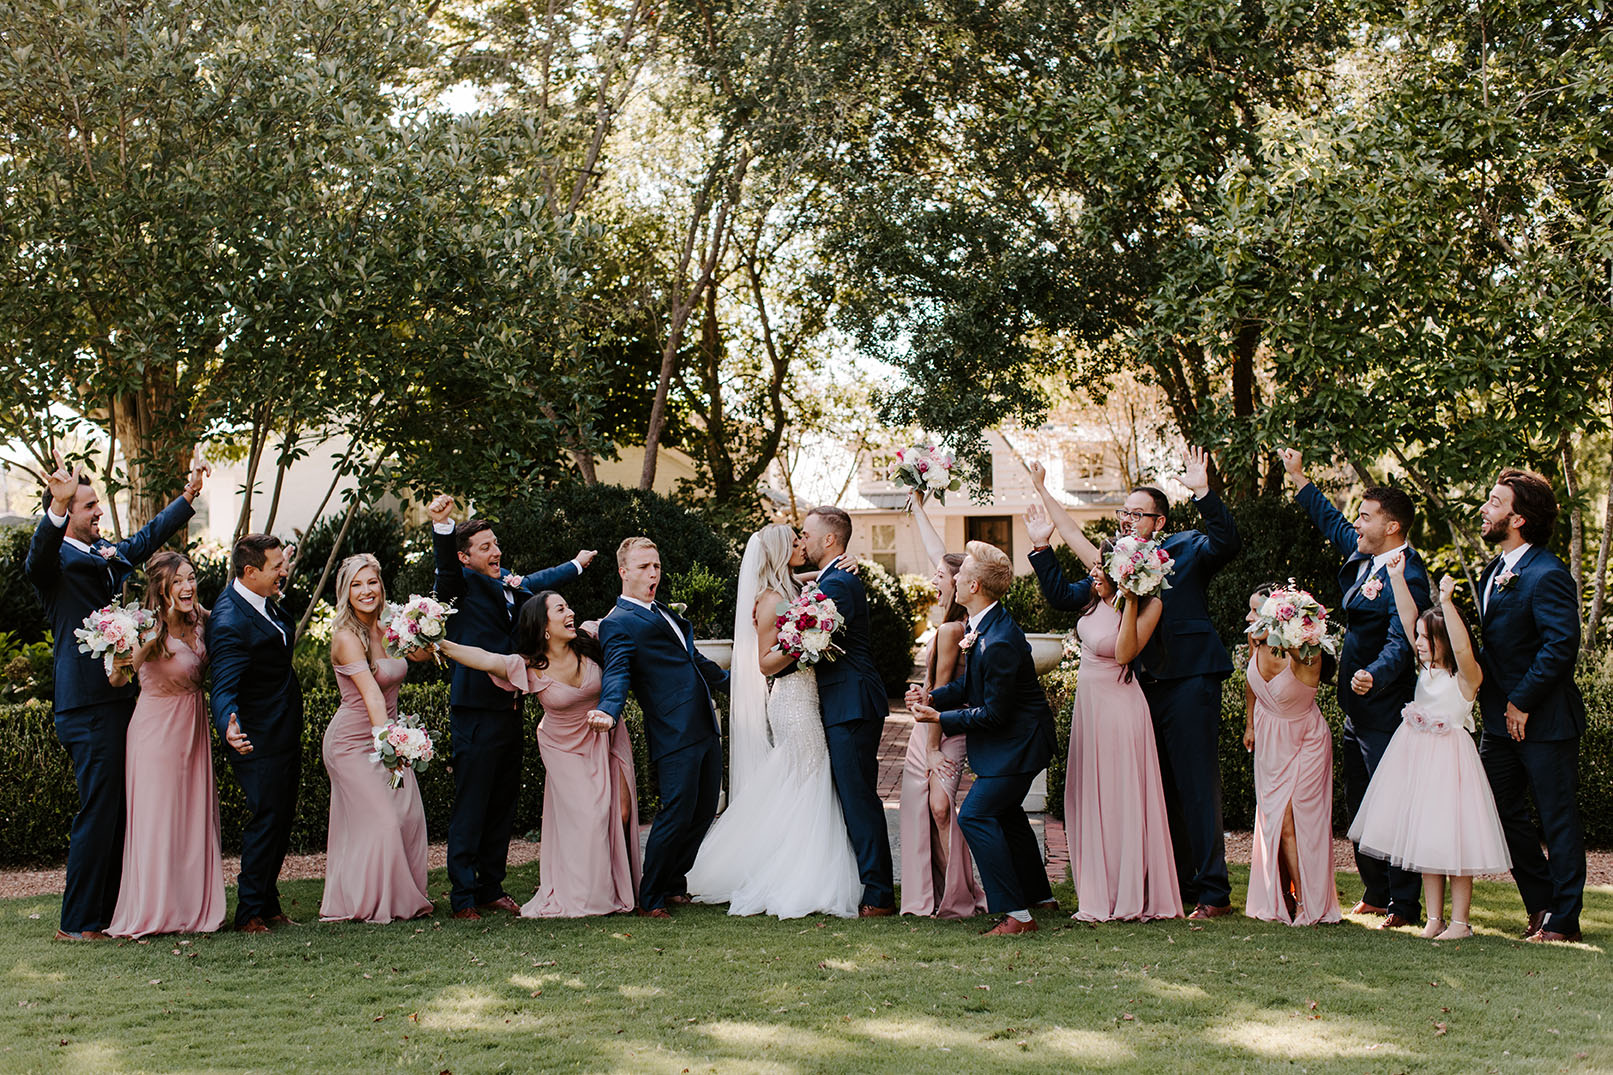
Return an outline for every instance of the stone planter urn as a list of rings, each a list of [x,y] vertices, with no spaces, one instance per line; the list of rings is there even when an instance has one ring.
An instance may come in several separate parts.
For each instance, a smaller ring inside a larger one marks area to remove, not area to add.
[[[1042,675],[1054,669],[1063,658],[1065,633],[1027,633],[1026,638],[1030,645],[1037,675]]]
[[[725,670],[730,670],[733,651],[733,639],[696,639],[694,643],[697,651],[718,665]]]

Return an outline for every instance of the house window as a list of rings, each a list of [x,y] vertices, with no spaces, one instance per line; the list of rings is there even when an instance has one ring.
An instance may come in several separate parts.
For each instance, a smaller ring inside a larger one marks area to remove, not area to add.
[[[1090,490],[1103,487],[1106,474],[1104,455],[1099,451],[1084,450],[1071,452],[1065,458],[1065,488],[1070,491]]]
[[[1013,521],[1012,516],[966,516],[966,539],[970,541],[979,540],[995,546],[1013,558]]]
[[[896,541],[896,526],[892,524],[875,524],[870,527],[871,551],[871,558],[882,567],[894,574],[897,572]]]

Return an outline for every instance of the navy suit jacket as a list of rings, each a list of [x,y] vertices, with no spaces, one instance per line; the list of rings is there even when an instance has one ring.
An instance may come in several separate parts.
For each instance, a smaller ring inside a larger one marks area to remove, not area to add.
[[[1046,767],[1055,747],[1052,713],[1035,670],[1028,641],[1005,608],[999,603],[983,617],[974,643],[969,649],[963,676],[931,692],[931,705],[938,710],[944,734],[965,734],[969,765],[978,776],[987,777],[1035,773]]]
[[[211,673],[210,701],[212,717],[222,739],[231,714],[236,714],[241,730],[252,743],[253,753],[242,756],[226,746],[226,754],[237,764],[300,752],[304,716],[302,692],[291,662],[296,624],[281,610],[277,618],[285,637],[235,591],[232,580],[217,600],[206,625],[206,642]]]
[[[651,611],[619,597],[616,606],[600,622],[598,635],[605,655],[599,709],[619,720],[630,689],[644,712],[645,732],[651,761],[720,734],[711,692],[728,688],[728,673],[697,650],[688,621],[658,602],[654,609],[666,611],[677,625],[681,638],[675,636],[659,611]]]
[[[1581,737],[1585,728],[1585,709],[1580,691],[1573,677],[1581,641],[1579,604],[1569,569],[1559,558],[1544,548],[1533,546],[1521,556],[1510,584],[1491,593],[1482,614],[1483,644],[1479,654],[1484,674],[1479,696],[1485,734],[1506,737],[1505,709],[1509,700],[1527,715],[1525,741],[1559,741]],[[1499,556],[1488,564],[1479,581],[1480,601],[1500,563]]]
[[[1081,610],[1089,599],[1092,591],[1092,581],[1089,575],[1083,575],[1072,583],[1063,575],[1061,566],[1051,547],[1047,547],[1029,552],[1028,559],[1036,574],[1042,594],[1050,606],[1058,610],[1074,612]]]
[[[1380,585],[1375,597],[1369,597],[1358,584],[1362,564],[1372,558],[1358,550],[1354,526],[1314,484],[1307,484],[1296,496],[1296,501],[1308,512],[1315,527],[1347,558],[1338,574],[1343,610],[1337,614],[1346,628],[1338,664],[1338,697],[1341,709],[1354,727],[1391,733],[1399,727],[1403,706],[1413,698],[1416,679],[1416,661],[1412,640],[1407,639],[1398,615],[1386,565],[1367,577],[1377,579]],[[1405,579],[1420,612],[1432,604],[1430,578],[1420,554],[1407,546]],[[1349,685],[1356,671],[1364,669],[1373,676],[1373,687],[1366,695],[1358,695]]]
[[[135,697],[136,686],[113,687],[108,681],[103,661],[79,652],[75,633],[89,614],[113,601],[127,578],[191,518],[195,511],[187,499],[180,496],[134,535],[115,545],[103,539],[91,547],[96,550],[114,550],[110,558],[75,548],[64,541],[67,528],[55,526],[46,514],[37,526],[25,560],[25,570],[45,610],[54,641],[54,710],[61,712]]]
[[[870,615],[865,586],[857,576],[832,566],[820,572],[816,585],[836,606],[845,623],[834,639],[844,652],[830,660],[821,661],[816,665],[821,714],[826,727],[863,721],[884,721],[889,712],[889,704],[882,679],[873,661],[870,642]]]
[[[435,591],[439,598],[454,600],[456,612],[447,621],[447,637],[452,641],[507,655],[515,650],[514,632],[522,605],[533,595],[575,578],[579,571],[572,561],[524,577],[520,588],[508,588],[503,582],[465,567],[458,559],[455,535],[434,533]],[[450,705],[509,711],[519,707],[519,696],[499,688],[487,674],[455,663],[451,676]],[[501,581],[512,573],[501,569]],[[514,596],[513,606],[506,598],[506,592]]]

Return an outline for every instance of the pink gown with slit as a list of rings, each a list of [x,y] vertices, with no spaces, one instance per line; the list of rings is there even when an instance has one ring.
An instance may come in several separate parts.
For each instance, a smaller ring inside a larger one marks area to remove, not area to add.
[[[520,912],[526,918],[573,918],[633,911],[642,870],[634,762],[627,727],[620,721],[609,732],[596,732],[587,725],[587,713],[598,706],[602,682],[600,666],[584,658],[582,683],[575,687],[532,670],[520,655],[510,655],[504,678],[492,677],[502,687],[537,695],[544,710],[536,735],[545,772],[540,845],[540,886]],[[621,811],[624,794],[628,800],[628,821],[624,824]]]
[[[1245,911],[1248,917],[1297,925],[1341,922],[1342,916],[1335,882],[1332,848],[1332,736],[1315,700],[1317,688],[1307,686],[1294,676],[1288,660],[1269,682],[1262,677],[1253,656],[1245,674],[1254,694],[1254,781],[1257,801],[1249,886]],[[1292,805],[1299,872],[1295,885],[1298,903],[1292,916],[1282,896],[1279,847],[1284,815]]]
[[[124,787],[126,819],[121,888],[108,934],[137,938],[153,934],[218,931],[224,921],[226,905],[220,842],[220,820],[202,678],[207,657],[199,632],[194,649],[174,636],[166,640],[172,656],[154,655],[139,667],[140,693],[128,728]]]

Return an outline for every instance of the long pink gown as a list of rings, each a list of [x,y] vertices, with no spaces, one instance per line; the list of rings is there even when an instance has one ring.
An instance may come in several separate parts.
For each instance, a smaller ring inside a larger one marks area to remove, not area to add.
[[[953,822],[950,827],[945,871],[933,848],[934,827],[930,806],[930,779],[926,740],[922,726],[915,725],[910,735],[903,768],[899,810],[901,858],[901,913],[953,919],[983,914],[987,906],[984,894],[974,874],[972,858],[956,819],[960,803],[959,790],[966,753],[966,736],[960,735],[942,736],[938,750],[954,764],[954,776],[941,780],[950,801]],[[961,675],[963,666],[960,661],[957,672]]]
[[[1332,735],[1315,701],[1317,687],[1308,687],[1296,678],[1287,659],[1269,682],[1261,676],[1256,658],[1252,656],[1246,674],[1254,695],[1254,781],[1257,800],[1246,916],[1295,925],[1341,922],[1342,916],[1335,883],[1332,848]],[[1280,844],[1283,816],[1292,805],[1300,877],[1295,882],[1299,905],[1291,917],[1280,890]]]
[[[1124,681],[1124,670],[1114,659],[1121,614],[1104,601],[1077,623],[1081,654],[1072,723],[1065,795],[1065,825],[1078,903],[1076,918],[1083,921],[1148,920],[1183,916],[1150,711],[1139,683]]]
[[[620,722],[608,732],[592,731],[585,717],[600,702],[601,670],[595,662],[584,658],[582,685],[574,687],[530,669],[520,655],[511,655],[505,677],[493,677],[502,687],[538,695],[544,711],[536,735],[545,771],[540,851],[540,882],[537,892],[520,910],[524,918],[573,918],[633,911],[641,872],[641,854],[633,756],[626,725]],[[620,805],[624,791],[629,799],[629,822],[624,826]]]
[[[375,748],[367,709],[352,676],[367,668],[365,661],[335,666],[341,701],[324,735],[322,755],[331,783],[326,880],[320,911],[321,920],[384,923],[427,915],[434,908],[427,892],[427,835],[425,815],[413,770],[403,770],[401,788],[391,788],[388,771],[374,759]],[[373,676],[384,695],[388,720],[396,719],[398,693],[407,671],[407,662],[399,657],[378,659]]]
[[[128,728],[125,770],[126,829],[120,893],[108,932],[114,936],[138,938],[153,934],[218,931],[224,921],[226,906],[220,839],[220,820],[202,681],[206,658],[205,646],[198,632],[194,650],[178,637],[168,637],[169,659],[149,658],[139,668],[140,693]]]

